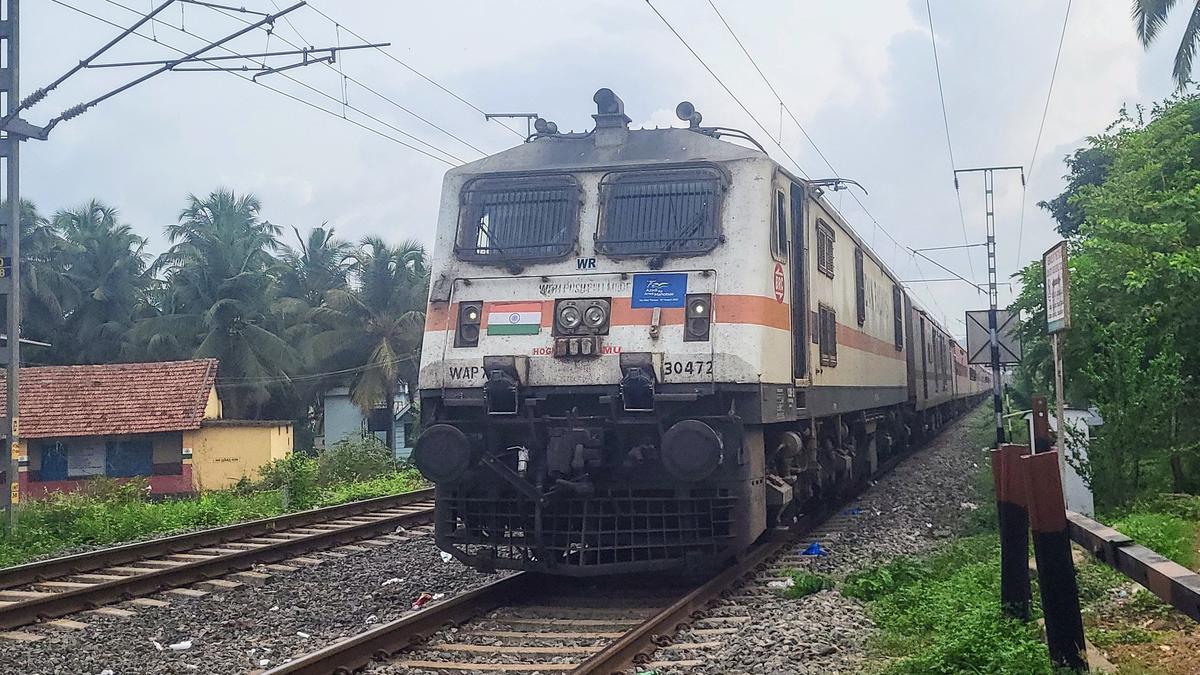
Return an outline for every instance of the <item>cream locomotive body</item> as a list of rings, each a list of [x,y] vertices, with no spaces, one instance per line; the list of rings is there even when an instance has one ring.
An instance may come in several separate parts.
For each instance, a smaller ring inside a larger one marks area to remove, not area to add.
[[[451,170],[444,181],[419,382],[423,430],[413,457],[438,488],[438,545],[472,566],[583,575],[654,569],[699,568],[718,564],[746,546],[771,525],[873,471],[880,456],[900,450],[976,396],[973,379],[955,377],[960,364],[945,332],[916,307],[896,279],[821,197],[820,186],[796,178],[759,150],[719,139],[736,131],[699,127],[631,131],[619,98],[601,89],[595,130],[585,134],[540,133],[523,145]]]

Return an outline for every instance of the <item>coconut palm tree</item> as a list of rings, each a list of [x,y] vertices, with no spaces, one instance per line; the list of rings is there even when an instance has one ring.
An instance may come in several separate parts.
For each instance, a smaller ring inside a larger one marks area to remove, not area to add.
[[[44,341],[56,341],[62,326],[66,306],[70,305],[79,294],[65,275],[65,257],[71,246],[46,218],[42,216],[33,202],[22,199],[20,212],[21,260],[22,336]],[[61,360],[60,355],[65,352],[56,345],[44,359],[53,361]],[[7,247],[4,237],[0,236],[0,247]],[[43,358],[39,353],[39,362]],[[7,208],[3,203],[0,208]]]
[[[393,412],[399,384],[415,382],[423,333],[429,280],[424,247],[417,241],[406,241],[392,248],[376,236],[363,240],[353,268],[358,285],[353,289],[333,289],[326,292],[322,305],[311,312],[311,321],[322,329],[305,343],[311,361],[324,369],[349,372],[351,399],[365,412],[381,407]],[[388,426],[387,442],[389,449],[395,445],[393,424]]]
[[[76,208],[61,210],[53,216],[53,226],[69,243],[64,274],[76,291],[74,301],[69,304],[59,339],[67,346],[73,363],[103,363],[117,360],[121,354],[125,336],[139,310],[147,304],[146,291],[150,284],[145,251],[146,239],[134,233],[129,225],[118,223],[118,210],[95,200]]]
[[[260,218],[260,202],[251,195],[239,195],[227,190],[219,190],[202,199],[192,194],[177,223],[167,226],[166,233],[173,245],[155,261],[154,269],[162,271],[165,284],[159,296],[160,315],[140,321],[131,334],[149,358],[168,358],[179,355],[219,358],[218,386],[225,404],[233,416],[259,417],[273,395],[288,387],[292,375],[299,366],[299,354],[270,329],[272,304],[277,287],[271,273],[276,261],[272,253],[280,248],[278,227]]]
[[[321,226],[312,228],[305,238],[296,227],[292,227],[299,249],[289,249],[281,256],[278,275],[281,295],[285,297],[301,299],[311,307],[319,306],[326,291],[346,287],[349,274],[355,260],[356,250],[352,243],[336,238],[335,229],[324,222]]]
[[[1133,0],[1132,16],[1139,39],[1145,48],[1149,48],[1165,24],[1168,16],[1178,0]],[[1183,90],[1190,80],[1192,62],[1200,35],[1200,0],[1192,3],[1190,16],[1174,60],[1173,75],[1178,90]]]

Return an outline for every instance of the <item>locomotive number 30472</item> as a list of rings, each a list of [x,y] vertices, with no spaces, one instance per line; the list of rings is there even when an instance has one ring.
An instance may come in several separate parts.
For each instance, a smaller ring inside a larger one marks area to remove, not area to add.
[[[710,359],[698,359],[694,360],[664,360],[662,365],[663,377],[676,376],[700,376],[713,374],[713,361]]]

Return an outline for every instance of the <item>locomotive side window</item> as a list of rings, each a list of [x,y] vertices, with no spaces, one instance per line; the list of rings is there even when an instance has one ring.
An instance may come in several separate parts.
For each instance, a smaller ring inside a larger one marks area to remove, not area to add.
[[[637,255],[695,255],[713,250],[721,240],[720,223],[721,199],[725,192],[725,177],[715,169],[671,169],[664,171],[621,171],[608,174],[600,183],[600,226],[596,234],[596,250],[614,256]]]
[[[855,272],[857,323],[861,327],[865,324],[866,318],[866,295],[864,254],[861,248],[856,247],[854,255]]]
[[[893,284],[892,294],[893,300],[894,338],[895,349],[899,351],[903,349],[904,341],[904,324],[902,312],[902,300],[900,288],[898,284]]]
[[[774,237],[772,249],[775,258],[783,262],[787,262],[789,249],[788,245],[789,239],[788,235],[787,212],[788,204],[783,190],[778,190],[776,194],[775,213],[773,233]]]
[[[819,348],[821,365],[832,367],[837,366],[837,356],[836,311],[830,307],[822,304],[819,308],[818,316],[819,330]]]
[[[557,175],[475,179],[465,186],[460,195],[460,223],[455,250],[460,258],[473,261],[505,263],[516,260],[559,259],[573,252],[577,241],[581,188],[572,176]]]
[[[818,219],[816,227],[817,262],[818,270],[830,278],[834,278],[834,245],[835,237],[833,229],[822,220]]]

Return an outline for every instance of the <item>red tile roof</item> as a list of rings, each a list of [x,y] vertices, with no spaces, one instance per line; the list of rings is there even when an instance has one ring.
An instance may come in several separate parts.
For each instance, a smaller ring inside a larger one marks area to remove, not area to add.
[[[18,436],[28,438],[41,438],[152,433],[198,429],[202,420],[209,393],[214,385],[218,363],[217,359],[197,359],[184,361],[73,366],[25,367],[20,370],[20,415]],[[7,405],[4,373],[0,370],[0,415],[4,415]]]

